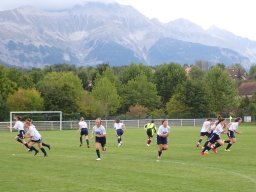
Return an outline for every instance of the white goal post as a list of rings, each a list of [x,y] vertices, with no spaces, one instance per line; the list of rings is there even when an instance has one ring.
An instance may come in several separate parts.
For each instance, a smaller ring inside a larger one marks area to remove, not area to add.
[[[12,132],[13,123],[14,119],[14,115],[21,115],[21,116],[25,114],[27,115],[28,114],[58,114],[59,120],[58,119],[59,125],[59,129],[61,132],[62,128],[62,111],[11,111],[10,114],[10,132]],[[33,121],[33,118],[32,119]]]

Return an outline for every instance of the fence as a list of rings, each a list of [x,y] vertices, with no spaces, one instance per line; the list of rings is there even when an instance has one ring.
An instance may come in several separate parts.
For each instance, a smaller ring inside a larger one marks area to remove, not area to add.
[[[169,123],[169,125],[173,127],[190,126],[196,126],[200,127],[205,120],[206,119],[168,119]],[[33,123],[39,131],[40,130],[60,130],[60,121],[34,121]],[[127,129],[132,128],[143,128],[145,124],[151,121],[151,119],[139,119],[135,120],[124,120],[122,121],[125,125]],[[62,130],[71,130],[78,129],[78,121],[62,121]],[[0,122],[0,131],[9,131],[11,130],[7,127],[10,125],[10,122]],[[114,120],[102,120],[102,124],[107,128],[113,128]],[[95,120],[89,120],[85,121],[88,123],[89,128],[92,128],[95,124]],[[155,119],[155,123],[157,126],[161,125],[161,120],[163,119]]]

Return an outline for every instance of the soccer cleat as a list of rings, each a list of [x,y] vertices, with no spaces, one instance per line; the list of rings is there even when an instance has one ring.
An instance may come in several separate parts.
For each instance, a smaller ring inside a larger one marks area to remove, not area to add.
[[[216,155],[218,153],[216,148],[213,147],[212,150]]]
[[[49,150],[51,149],[50,145],[47,146]]]
[[[87,144],[87,148],[90,148],[89,144],[88,146]]]
[[[47,157],[49,155],[45,154],[44,153],[44,157]]]
[[[147,144],[148,148],[150,145],[151,144]]]
[[[82,145],[83,144],[78,145],[81,147]]]
[[[204,153],[204,154],[208,155],[209,153],[209,151],[207,149]]]
[[[230,152],[230,149],[225,149],[226,152]]]
[[[205,155],[203,151],[199,153],[201,154],[199,155],[204,156]]]
[[[199,148],[200,144],[197,144],[196,147]]]
[[[98,161],[99,161],[102,159],[100,158],[95,159]]]
[[[39,153],[38,149],[37,152],[36,150],[34,156],[35,156]]]

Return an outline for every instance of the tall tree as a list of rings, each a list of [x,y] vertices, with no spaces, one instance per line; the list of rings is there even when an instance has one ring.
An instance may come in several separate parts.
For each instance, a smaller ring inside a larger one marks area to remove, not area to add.
[[[38,84],[37,86],[39,91],[41,92],[45,102],[45,109],[48,110],[58,110],[62,111],[66,113],[74,113],[79,112],[79,102],[80,102],[83,91],[81,80],[77,76],[72,73],[74,72],[52,72],[45,75],[45,76]]]
[[[157,86],[157,89],[158,93],[161,97],[163,104],[166,104],[175,92],[178,85],[184,83],[187,77],[186,78],[186,74],[184,68],[177,64],[163,64],[158,66],[157,65],[156,70],[154,76],[154,81]]]

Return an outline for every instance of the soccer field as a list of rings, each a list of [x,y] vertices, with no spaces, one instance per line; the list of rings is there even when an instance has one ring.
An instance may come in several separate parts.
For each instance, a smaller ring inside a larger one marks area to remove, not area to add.
[[[134,192],[138,191],[145,192],[155,192],[162,191],[183,192],[220,191],[227,192],[231,191],[252,192],[256,192],[256,150],[255,146],[256,127],[240,125],[239,129],[243,134],[237,135],[237,143],[233,145],[230,152],[225,152],[223,147],[218,148],[218,154],[213,154],[211,151],[209,155],[199,156],[200,150],[195,147],[199,137],[200,127],[173,127],[169,139],[169,149],[162,154],[162,159],[158,162],[156,161],[157,153],[157,146],[155,143],[155,139],[150,147],[146,147],[146,134],[144,129],[128,129],[123,136],[123,146],[118,148],[114,129],[107,129],[107,153],[101,151],[102,161],[96,161],[96,156],[94,144],[94,140],[90,140],[91,148],[79,147],[79,131],[47,131],[41,132],[45,143],[51,144],[51,150],[46,149],[48,153],[48,157],[43,158],[42,151],[35,158],[32,152],[27,152],[26,148],[14,140],[17,133],[0,132],[0,150],[1,154],[0,163],[0,178],[1,182],[0,187],[0,192],[22,192],[26,191],[47,192],[51,191],[62,192],[86,191],[91,192],[97,191],[106,192]],[[227,138],[225,134],[221,138]]]

